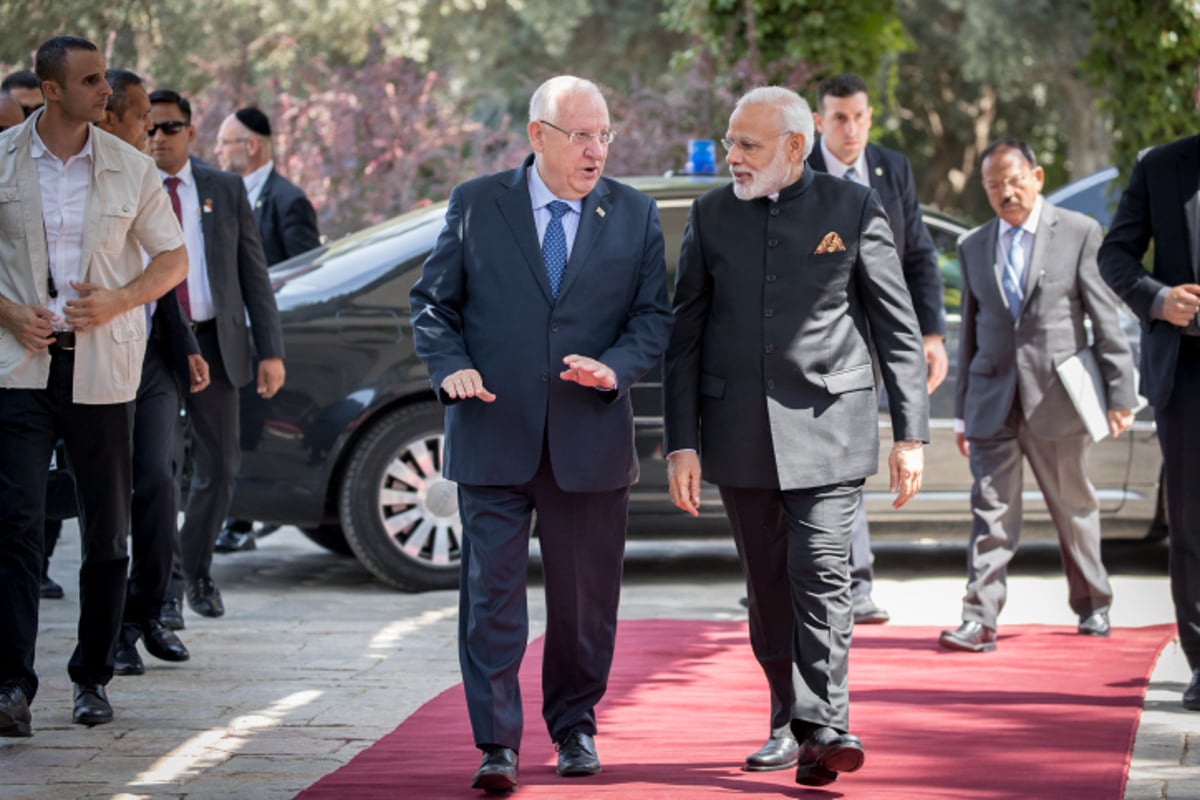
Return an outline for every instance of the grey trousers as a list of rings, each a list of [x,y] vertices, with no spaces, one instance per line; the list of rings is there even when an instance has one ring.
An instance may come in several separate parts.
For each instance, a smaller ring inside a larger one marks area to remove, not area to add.
[[[1110,608],[1112,592],[1100,552],[1100,523],[1098,502],[1086,472],[1091,440],[1087,434],[1049,441],[1034,435],[1021,415],[1014,410],[1001,437],[970,440],[970,465],[974,481],[971,496],[973,518],[968,547],[968,585],[963,603],[962,620],[979,622],[994,630],[1005,603],[1007,567],[1019,547],[1022,513],[1023,458],[1028,459],[1057,531],[1062,563],[1067,578],[1069,606],[1081,617]]]

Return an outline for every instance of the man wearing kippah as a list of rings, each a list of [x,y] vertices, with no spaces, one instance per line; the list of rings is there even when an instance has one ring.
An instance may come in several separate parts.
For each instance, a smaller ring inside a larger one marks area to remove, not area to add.
[[[216,153],[221,169],[241,175],[259,228],[268,267],[319,246],[320,241],[314,208],[302,189],[286,179],[274,167],[270,120],[257,107],[245,107],[226,117],[219,130]],[[251,551],[256,547],[252,521],[230,517],[214,544],[217,552]],[[251,445],[257,438],[249,434],[262,429],[254,426],[254,414],[246,414],[243,420],[243,446]],[[262,402],[251,395],[243,397],[243,412],[262,406]]]

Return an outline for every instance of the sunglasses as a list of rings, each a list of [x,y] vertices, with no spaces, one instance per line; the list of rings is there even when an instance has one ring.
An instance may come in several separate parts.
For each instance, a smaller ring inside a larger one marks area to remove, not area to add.
[[[173,136],[178,134],[190,124],[183,121],[167,121],[165,122],[156,124],[151,127],[149,131],[149,136],[153,137],[160,131],[169,136]]]

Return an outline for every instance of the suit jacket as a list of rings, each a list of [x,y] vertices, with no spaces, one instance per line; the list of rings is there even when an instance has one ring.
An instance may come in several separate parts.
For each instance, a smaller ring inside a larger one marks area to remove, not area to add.
[[[1037,231],[1026,267],[1023,302],[1015,324],[996,276],[996,251],[1000,225],[996,217],[963,236],[958,249],[963,278],[962,317],[955,416],[963,420],[968,438],[992,438],[999,434],[1018,395],[1022,415],[1035,435],[1048,440],[1085,435],[1086,429],[1057,374],[1055,366],[1088,345],[1085,315],[1091,319],[1095,354],[1103,375],[1109,408],[1132,408],[1135,403],[1131,350],[1119,320],[1116,298],[1100,278],[1095,257],[1102,236],[1098,223],[1090,217],[1043,202]]]
[[[879,195],[893,233],[893,240],[900,257],[904,275],[922,334],[945,334],[945,321],[943,285],[938,265],[936,248],[921,215],[914,176],[908,159],[899,152],[869,143],[865,152],[870,185]],[[814,148],[807,161],[808,165],[822,172],[828,171],[820,146]]]
[[[315,211],[304,192],[273,169],[269,173],[254,207],[254,215],[259,227],[267,265],[270,266],[319,246],[320,242]]]
[[[113,136],[92,126],[92,174],[88,189],[82,243],[84,258],[79,280],[111,288],[120,288],[140,276],[144,268],[139,245],[152,256],[183,246],[182,234],[152,160]],[[0,133],[0,294],[15,303],[47,305],[49,268],[37,165],[31,154],[32,129],[43,113],[39,109],[22,124]],[[109,404],[133,401],[140,383],[146,343],[144,310],[138,306],[118,315],[105,325],[78,334],[73,384],[73,402],[84,404]],[[8,330],[0,327],[0,388],[46,388],[51,357],[48,351],[37,353],[27,350]]]
[[[778,201],[736,199],[731,184],[709,192],[694,201],[682,243],[674,299],[676,323],[665,365],[665,451],[700,450],[705,479],[729,487],[799,489],[862,479],[878,470],[878,406],[872,357],[873,348],[887,390],[895,438],[928,441],[928,403],[922,342],[886,217],[876,193],[857,184],[806,168],[800,179],[781,191]],[[840,237],[845,249],[818,255],[819,246],[831,231]]]
[[[1200,136],[1192,136],[1150,150],[1136,165],[1099,254],[1099,268],[1105,280],[1140,318],[1142,329],[1140,356],[1142,392],[1156,409],[1166,406],[1171,398],[1180,343],[1181,329],[1163,320],[1150,318],[1154,298],[1163,287],[1200,282],[1200,162]],[[1141,260],[1153,238],[1154,254],[1152,270],[1145,270]]]
[[[236,386],[245,385],[253,379],[251,337],[260,358],[283,357],[284,353],[280,320],[267,270],[258,227],[250,208],[244,184],[240,176],[218,170],[193,159],[192,167],[201,208],[201,217],[208,277],[215,309],[220,356],[229,379]]]
[[[532,156],[515,170],[469,181],[452,190],[444,228],[410,295],[415,348],[447,408],[444,472],[452,480],[477,485],[518,485],[533,479],[546,444],[557,484],[566,491],[607,491],[631,485],[639,477],[629,393],[635,382],[660,359],[670,334],[671,317],[667,294],[661,229],[655,203],[643,193],[604,177],[583,200],[581,220],[557,299],[551,295],[532,210],[526,172],[534,164]],[[618,390],[603,392],[559,379],[564,356],[574,353],[594,358],[615,370]],[[497,400],[452,402],[439,388],[446,376],[465,368],[477,369]]]
[[[191,378],[188,360],[189,355],[200,353],[200,349],[194,332],[185,317],[175,292],[171,291],[158,300],[151,323],[159,333],[150,337],[152,346],[154,340],[158,339],[163,359],[169,367],[183,397],[187,397],[190,387]]]

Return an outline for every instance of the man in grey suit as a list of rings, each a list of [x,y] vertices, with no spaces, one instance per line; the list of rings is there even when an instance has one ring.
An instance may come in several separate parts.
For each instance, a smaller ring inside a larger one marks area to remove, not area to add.
[[[472,786],[493,792],[510,791],[518,785],[517,759],[523,727],[518,671],[527,643],[526,572],[532,516],[536,510],[544,573],[547,615],[543,672],[543,717],[558,748],[557,773],[565,777],[593,775],[602,769],[595,750],[596,706],[605,692],[614,646],[630,486],[638,479],[630,389],[665,351],[671,325],[660,222],[654,202],[644,194],[601,176],[613,136],[606,103],[593,82],[561,75],[544,83],[531,98],[528,133],[534,154],[515,170],[469,181],[452,190],[444,228],[410,296],[415,345],[446,408],[445,476],[458,482],[462,526],[459,652],[474,740],[484,756]]]
[[[1200,136],[1193,135],[1149,150],[1136,164],[1098,257],[1101,274],[1141,320],[1141,371],[1143,392],[1152,406],[1163,460],[1170,545],[1170,583],[1181,647],[1193,673],[1182,697],[1183,706],[1200,712],[1200,493],[1195,490],[1200,470],[1200,328]],[[1154,250],[1152,270],[1145,270],[1142,260],[1152,241]],[[1200,109],[1200,65],[1193,100]]]
[[[1095,259],[1102,235],[1095,219],[1047,204],[1040,194],[1044,175],[1027,143],[1009,138],[987,146],[980,161],[983,186],[997,217],[965,235],[957,248],[964,278],[956,407],[956,433],[959,450],[969,459],[974,482],[971,498],[973,516],[968,553],[968,581],[960,628],[942,633],[939,643],[949,649],[978,652],[995,650],[997,619],[1006,599],[1006,569],[1018,546],[1021,526],[1022,456],[1028,459],[1057,529],[1072,609],[1079,615],[1079,634],[1107,637],[1112,593],[1100,555],[1099,506],[1085,470],[1091,439],[1055,368],[1089,345],[1084,316],[1090,317],[1095,344],[1091,348],[1103,376],[1110,435],[1117,436],[1132,424],[1135,399],[1130,346],[1119,322],[1116,298],[1101,280]]]
[[[188,158],[195,135],[189,102],[175,91],[159,89],[151,93],[151,150],[176,213],[181,220],[190,263],[188,278],[176,291],[186,316],[190,319],[203,355],[210,367],[210,385],[204,391],[187,396],[186,405],[194,453],[192,478],[180,534],[182,570],[188,605],[202,616],[218,617],[224,614],[223,600],[211,577],[213,546],[229,508],[240,457],[238,388],[253,380],[251,337],[261,359],[257,372],[257,391],[263,398],[272,398],[284,382],[282,333],[259,234],[241,178]],[[183,581],[174,576],[169,603],[177,604]]]
[[[849,732],[848,652],[853,624],[849,568],[850,535],[865,477],[877,470],[879,438],[875,370],[877,366],[888,394],[895,442],[888,460],[898,508],[920,490],[924,442],[928,442],[928,401],[922,340],[885,213],[874,190],[804,167],[813,143],[814,120],[806,101],[787,89],[757,88],[738,100],[724,142],[734,183],[702,195],[693,205],[681,249],[674,301],[676,323],[665,363],[665,444],[672,501],[690,514],[698,513],[701,474],[719,487],[747,579],[751,645],[767,679],[771,697],[770,739],[745,761],[747,770],[783,769],[795,764],[798,784],[822,786],[863,765],[862,743]]]

